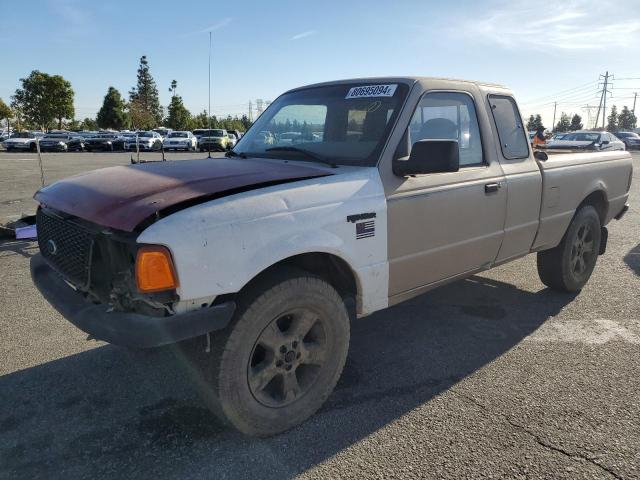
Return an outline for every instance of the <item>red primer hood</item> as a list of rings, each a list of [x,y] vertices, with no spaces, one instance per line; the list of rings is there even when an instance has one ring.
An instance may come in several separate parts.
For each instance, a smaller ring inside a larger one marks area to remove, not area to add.
[[[324,169],[290,163],[285,164],[251,159],[224,159],[158,162],[136,165],[111,167],[92,171],[59,181],[38,191],[33,197],[41,204],[100,225],[126,231],[132,231],[145,219],[159,211],[178,204],[200,198],[206,199],[237,190],[290,181],[332,175]]]

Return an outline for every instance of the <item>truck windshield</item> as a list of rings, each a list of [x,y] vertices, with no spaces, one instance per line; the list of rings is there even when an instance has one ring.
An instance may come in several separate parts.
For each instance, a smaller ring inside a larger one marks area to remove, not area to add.
[[[287,93],[278,98],[256,121],[252,127],[239,141],[233,152],[250,156],[314,161],[314,157],[326,159],[338,164],[356,166],[375,166],[382,148],[408,91],[408,86],[403,84],[388,84],[361,83],[335,85],[307,88]]]

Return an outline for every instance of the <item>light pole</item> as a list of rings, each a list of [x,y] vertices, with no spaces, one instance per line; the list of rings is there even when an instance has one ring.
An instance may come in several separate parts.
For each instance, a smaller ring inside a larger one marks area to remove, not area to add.
[[[211,136],[211,74],[211,62],[212,40],[212,31],[209,31],[209,50],[208,73],[208,125],[209,131],[208,135]],[[208,148],[208,158],[211,159],[211,144],[210,140],[207,144]]]

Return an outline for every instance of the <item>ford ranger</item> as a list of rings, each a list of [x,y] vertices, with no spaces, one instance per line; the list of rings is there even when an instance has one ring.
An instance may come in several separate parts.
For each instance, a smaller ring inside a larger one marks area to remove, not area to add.
[[[438,286],[536,252],[541,282],[558,291],[578,292],[588,280],[607,244],[607,224],[626,213],[633,165],[627,151],[594,151],[551,155],[531,150],[520,112],[510,90],[495,84],[430,78],[370,78],[323,83],[287,91],[269,106],[226,158],[164,162],[106,168],[59,181],[36,192],[39,253],[31,259],[31,276],[43,296],[68,320],[97,339],[129,347],[153,347],[201,336],[209,360],[204,368],[216,414],[247,435],[268,436],[287,430],[312,415],[330,395],[343,369],[349,345],[350,320],[390,307]],[[296,142],[278,140],[284,132],[297,132]]]

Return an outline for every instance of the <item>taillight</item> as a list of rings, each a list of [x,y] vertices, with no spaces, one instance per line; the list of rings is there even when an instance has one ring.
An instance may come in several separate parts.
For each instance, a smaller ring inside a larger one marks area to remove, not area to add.
[[[176,289],[178,286],[178,282],[170,252],[167,248],[160,246],[144,246],[139,249],[137,253],[135,273],[137,286],[140,292],[149,293]]]

